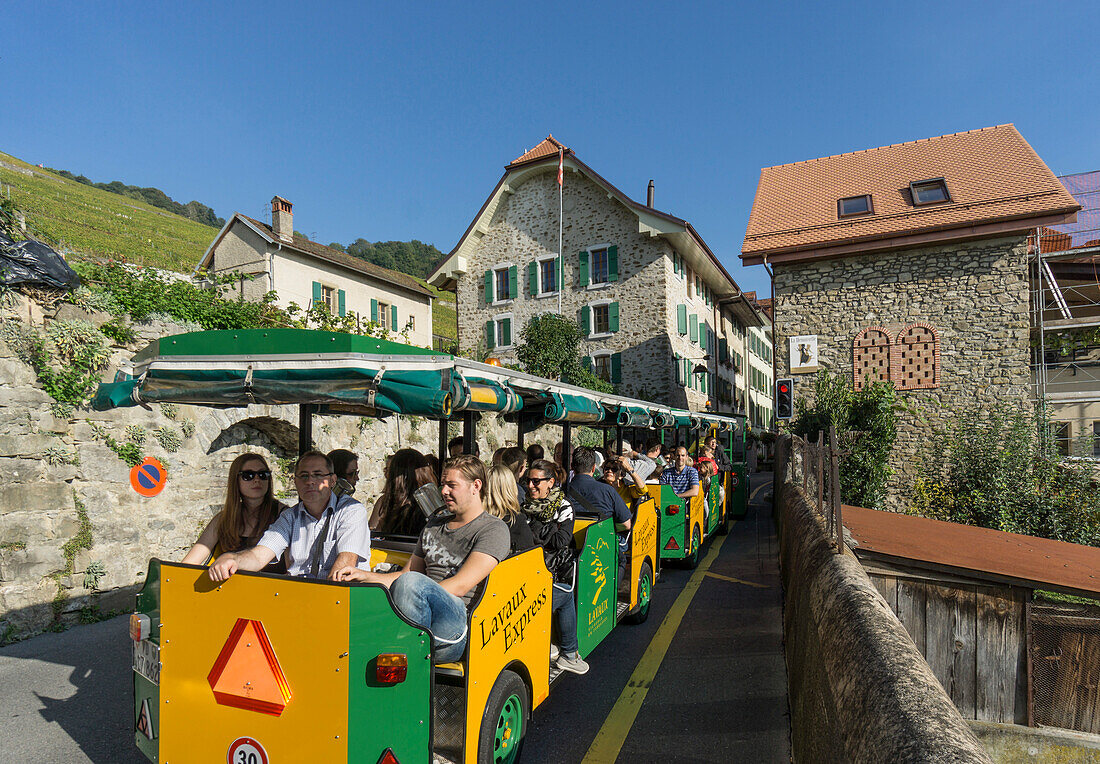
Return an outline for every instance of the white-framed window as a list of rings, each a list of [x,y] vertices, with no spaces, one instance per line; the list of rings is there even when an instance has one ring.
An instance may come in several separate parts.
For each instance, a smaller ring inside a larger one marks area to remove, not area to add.
[[[607,246],[590,249],[590,285],[595,286],[609,283],[609,255]]]
[[[410,315],[406,324],[406,329],[411,332],[411,331],[415,331],[415,318]]]
[[[335,287],[321,284],[321,300],[331,314],[336,314],[338,309],[337,300],[337,290]]]
[[[507,350],[513,348],[513,314],[505,313],[494,317],[493,321],[494,325],[494,345],[496,350]]]
[[[391,325],[391,306],[390,304],[379,301],[378,306],[379,323],[382,328],[389,330],[393,330],[396,328]]]
[[[543,257],[538,259],[536,277],[538,281],[538,287],[537,296],[541,297],[558,295],[559,273],[559,259],[557,255]]]
[[[509,303],[518,296],[518,283],[517,268],[514,263],[499,263],[485,271],[484,278],[485,302],[487,306],[499,306]]]
[[[610,336],[619,330],[619,303],[612,300],[598,300],[586,304],[581,310],[581,328],[587,338],[596,339]]]
[[[508,267],[494,268],[494,292],[495,302],[501,302],[513,299],[514,295],[510,294],[509,275]]]
[[[612,351],[597,351],[592,355],[593,365],[593,372],[596,377],[607,382],[612,382]]]

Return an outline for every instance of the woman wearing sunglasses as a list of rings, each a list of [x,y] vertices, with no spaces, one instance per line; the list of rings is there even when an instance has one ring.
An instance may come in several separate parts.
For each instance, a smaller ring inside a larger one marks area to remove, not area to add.
[[[183,558],[182,563],[204,565],[224,552],[236,552],[253,547],[285,507],[275,499],[271,471],[263,457],[253,453],[245,453],[235,458],[230,468],[224,507],[208,524],[195,544]],[[267,566],[263,572],[283,574],[287,570],[280,557]]]

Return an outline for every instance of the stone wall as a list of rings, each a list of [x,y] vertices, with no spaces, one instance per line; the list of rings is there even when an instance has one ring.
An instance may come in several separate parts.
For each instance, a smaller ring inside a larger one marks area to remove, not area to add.
[[[180,559],[223,502],[228,466],[237,455],[252,450],[266,457],[275,472],[276,489],[288,503],[295,501],[289,472],[297,452],[297,407],[257,406],[235,409],[214,409],[183,405],[124,408],[105,412],[63,410],[42,389],[31,370],[0,340],[0,643],[133,607],[134,586],[144,578],[149,558]],[[434,452],[438,439],[438,423],[417,418],[392,416],[385,419],[315,417],[314,442],[322,451],[347,447],[359,454],[361,478],[357,494],[369,508],[381,492],[384,458],[401,446]],[[104,434],[122,443],[143,439],[142,453],[160,459],[169,473],[165,489],[154,498],[142,498],[130,486],[128,465],[104,443]],[[516,440],[515,427],[488,415],[477,429],[483,456]],[[103,379],[113,378],[116,366],[153,338],[182,331],[181,327],[160,323],[140,326],[141,336],[133,346],[115,348],[112,365],[104,371]],[[0,320],[49,322],[49,314],[25,299],[0,315]],[[547,427],[526,437],[526,443],[540,441],[550,450],[558,433]],[[66,316],[75,318],[73,306],[64,306]]]
[[[236,221],[218,243],[213,256],[213,272],[219,276],[231,271],[237,271],[247,274],[258,274],[253,279],[241,281],[234,289],[235,294],[243,293],[244,300],[258,301],[273,288],[269,274],[268,245],[264,239],[242,223]]]
[[[1021,403],[1029,399],[1029,312],[1025,237],[1019,236],[806,263],[775,265],[775,284],[777,372],[780,377],[789,376],[789,336],[817,334],[820,365],[853,380],[853,340],[861,330],[878,325],[895,330],[920,321],[934,327],[939,341],[939,384],[933,389],[898,391],[909,407],[899,414],[899,433],[890,464],[894,472],[888,484],[887,509],[904,508],[921,464],[922,449],[934,431],[940,431],[954,419],[954,412],[997,403]],[[795,376],[795,398],[812,398],[812,375]]]

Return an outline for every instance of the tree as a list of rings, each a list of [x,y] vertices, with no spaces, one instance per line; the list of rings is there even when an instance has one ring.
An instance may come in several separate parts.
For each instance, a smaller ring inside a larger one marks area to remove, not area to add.
[[[558,380],[600,392],[613,392],[613,387],[607,382],[596,377],[593,373],[582,366],[580,360],[580,342],[582,338],[581,330],[577,322],[555,314],[545,313],[536,316],[529,321],[520,333],[520,342],[515,351],[524,372],[545,378]]]

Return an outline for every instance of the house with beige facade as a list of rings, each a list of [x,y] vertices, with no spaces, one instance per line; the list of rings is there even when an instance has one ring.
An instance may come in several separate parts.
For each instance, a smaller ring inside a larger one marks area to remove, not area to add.
[[[1029,231],[1073,221],[1080,206],[1012,124],[992,127],[762,169],[740,257],[745,265],[767,264],[773,269],[776,376],[794,378],[794,399],[813,397],[813,373],[822,368],[846,377],[858,389],[872,380],[892,383],[906,404],[899,413],[898,438],[892,454],[888,506],[901,509],[920,467],[921,449],[954,421],[1002,406],[1028,406],[1033,399],[1030,383]]]
[[[540,313],[559,313],[578,322],[583,332],[583,357],[597,375],[613,383],[620,393],[697,410],[740,412],[748,407],[746,338],[749,327],[761,327],[765,321],[689,222],[654,208],[652,181],[644,203],[636,202],[579,159],[572,150],[550,136],[511,162],[452,251],[429,276],[430,285],[457,291],[459,350],[512,363],[525,324]]]
[[[373,322],[398,335],[406,331],[409,344],[432,348],[432,293],[409,275],[381,267],[362,259],[314,242],[294,232],[292,203],[276,195],[272,200],[272,225],[267,224],[239,213],[234,214],[216,236],[195,270],[216,276],[239,274],[238,290],[243,299],[260,300],[269,292],[277,294],[276,304],[284,308],[294,304],[305,310],[323,303],[334,316],[353,316],[361,322]]]

